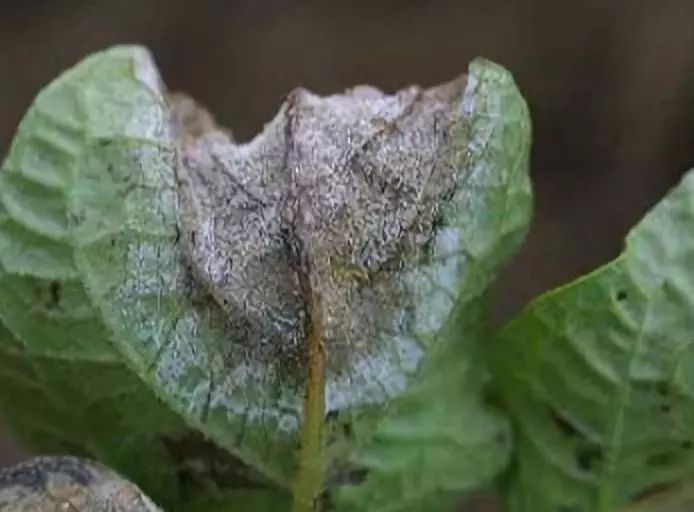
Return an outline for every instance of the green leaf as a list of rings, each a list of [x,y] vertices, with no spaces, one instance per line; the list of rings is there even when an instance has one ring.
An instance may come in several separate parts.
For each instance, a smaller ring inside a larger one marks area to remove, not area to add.
[[[23,121],[0,174],[0,319],[4,327],[0,328],[0,412],[16,435],[38,450],[51,453],[69,453],[97,458],[139,482],[146,492],[164,504],[174,504],[180,497],[175,462],[163,442],[168,437],[175,438],[185,432],[184,425],[126,366],[109,341],[109,335],[87,295],[76,270],[68,205],[71,188],[81,163],[90,126],[78,100],[84,95],[92,73],[100,73],[118,58],[92,59],[41,93]]]
[[[2,413],[35,444],[50,443],[51,449],[86,453],[112,464],[156,499],[166,496],[175,508],[198,507],[257,489],[260,502],[275,507],[293,486],[304,489],[300,502],[308,506],[322,494],[337,507],[377,510],[428,510],[489,482],[504,466],[509,452],[507,420],[482,402],[485,374],[479,346],[484,335],[484,297],[501,266],[519,245],[527,227],[532,203],[527,173],[530,130],[527,108],[508,73],[491,62],[474,61],[467,78],[427,91],[408,90],[391,97],[364,90],[321,99],[297,90],[254,143],[236,146],[221,132],[197,134],[191,143],[176,122],[178,107],[167,101],[150,56],[140,47],[120,47],[89,57],[42,92],[25,118],[0,176],[0,319],[8,332],[0,342],[0,376],[6,380]],[[322,470],[301,480],[308,463]],[[12,405],[10,398],[27,395],[27,401]],[[146,483],[161,474],[162,487]]]
[[[626,249],[615,261],[569,285],[540,297],[504,328],[499,341],[494,346],[494,374],[502,395],[512,411],[518,433],[517,461],[509,478],[508,500],[511,511],[610,511],[657,490],[691,479],[694,472],[694,356],[691,333],[694,322],[694,273],[694,238],[690,236],[694,220],[694,174],[690,173],[627,237]]]
[[[464,103],[469,121],[468,150],[463,165],[473,170],[470,180],[475,183],[474,194],[461,194],[442,221],[446,228],[460,230],[462,236],[448,261],[456,260],[463,270],[458,286],[458,301],[454,312],[436,336],[430,354],[421,365],[406,392],[391,403],[385,416],[377,421],[373,430],[364,433],[354,458],[368,472],[364,483],[340,490],[337,509],[380,511],[446,510],[457,496],[485,485],[504,468],[510,449],[508,424],[502,415],[483,404],[481,396],[487,373],[479,350],[488,334],[484,324],[485,293],[500,267],[515,250],[524,236],[530,212],[530,192],[527,172],[530,141],[530,122],[527,108],[509,73],[495,64],[479,59],[471,63]],[[453,285],[444,279],[437,281],[436,263],[420,269],[443,289]]]
[[[91,152],[100,151],[108,137],[143,137],[162,120],[156,117],[157,108],[161,111],[161,98],[154,97],[136,75],[136,63],[148,55],[141,50],[118,48],[87,59],[41,92],[21,124],[0,176],[0,413],[17,437],[40,452],[82,455],[98,459],[137,482],[154,499],[171,511],[196,488],[188,481],[201,475],[190,469],[187,459],[204,453],[203,465],[226,461],[212,450],[199,448],[196,453],[181,453],[192,434],[183,421],[139,378],[112,344],[112,336],[85,290],[76,265],[76,241],[84,226],[83,212],[71,210],[77,198],[84,167],[91,165]]]

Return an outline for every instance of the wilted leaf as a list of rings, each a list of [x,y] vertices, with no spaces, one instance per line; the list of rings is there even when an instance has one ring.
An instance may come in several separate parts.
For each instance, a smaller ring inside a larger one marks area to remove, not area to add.
[[[161,512],[140,489],[101,464],[76,457],[59,456],[57,457],[38,457],[9,468],[0,469],[0,509],[4,512],[54,512],[58,511],[81,512]]]
[[[508,501],[512,511],[542,512],[547,511],[606,512],[691,479],[694,474],[694,346],[691,342],[694,325],[694,239],[691,235],[694,224],[694,174],[689,174],[628,236],[625,251],[615,261],[565,287],[541,296],[505,328],[494,350],[494,373],[505,399],[510,406],[519,432],[517,460],[509,481]]]
[[[294,492],[296,511],[310,506],[323,490],[366,478],[363,484],[325,500],[340,506],[379,507],[390,500],[395,510],[417,510],[488,481],[505,463],[507,452],[505,419],[481,405],[484,372],[477,353],[483,294],[526,230],[530,207],[528,177],[529,121],[524,104],[507,73],[493,64],[476,60],[469,76],[431,90],[407,89],[391,97],[366,86],[323,99],[299,89],[290,95],[277,116],[252,143],[237,145],[185,100],[167,100],[150,56],[140,48],[122,47],[88,58],[41,94],[24,122],[0,177],[0,260],[4,275],[31,309],[60,303],[62,330],[44,329],[18,307],[13,295],[0,293],[0,317],[12,335],[6,343],[26,366],[38,359],[96,366],[106,360],[138,383],[137,396],[153,391],[187,427],[177,421],[149,423],[148,439],[167,454],[155,463],[180,470],[225,492],[271,484]],[[73,401],[78,375],[67,384],[50,374],[48,400]],[[34,282],[47,302],[32,300]],[[227,453],[221,455],[204,439],[209,438]],[[78,399],[87,402],[101,404],[97,396]],[[204,457],[207,469],[201,470],[196,457]],[[171,412],[157,404],[147,411]],[[103,423],[103,436],[115,433]],[[8,378],[8,395],[16,384]]]

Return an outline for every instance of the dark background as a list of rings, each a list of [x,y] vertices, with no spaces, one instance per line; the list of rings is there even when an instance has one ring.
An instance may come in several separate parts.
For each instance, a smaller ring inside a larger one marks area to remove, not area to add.
[[[510,68],[530,106],[534,124],[532,171],[536,194],[536,215],[527,243],[505,274],[497,291],[497,319],[506,318],[539,292],[566,281],[612,258],[620,249],[624,233],[671,187],[694,160],[694,2],[619,0],[583,1],[542,0],[513,2],[458,0],[412,1],[405,0],[333,1],[252,0],[202,1],[166,0],[112,1],[0,0],[0,155],[5,152],[22,115],[41,86],[88,53],[118,43],[139,42],[151,47],[168,87],[189,92],[213,112],[221,124],[231,127],[238,139],[248,139],[271,118],[286,94],[299,84],[321,94],[335,92],[358,83],[369,83],[390,91],[411,83],[433,85],[465,72],[469,61],[480,54]],[[21,456],[17,448],[0,440],[0,467]]]

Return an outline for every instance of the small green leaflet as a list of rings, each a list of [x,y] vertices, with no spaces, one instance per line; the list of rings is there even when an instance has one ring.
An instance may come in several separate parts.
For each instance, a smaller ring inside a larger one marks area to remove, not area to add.
[[[228,330],[228,317],[198,286],[181,247],[177,171],[181,152],[171,128],[170,113],[156,69],[147,51],[137,47],[119,47],[89,57],[41,92],[23,121],[0,174],[0,408],[4,420],[26,441],[42,450],[92,456],[124,473],[169,510],[216,508],[216,501],[245,494],[275,510],[285,504],[296,471],[303,388],[284,377],[281,360],[264,367]],[[504,467],[510,450],[507,419],[484,404],[481,396],[487,377],[478,348],[484,335],[484,296],[499,270],[520,244],[530,219],[531,195],[527,173],[530,138],[529,112],[509,74],[489,61],[473,61],[462,96],[453,100],[460,113],[452,130],[452,163],[460,185],[441,207],[436,227],[439,240],[409,272],[408,296],[414,318],[424,318],[429,329],[405,331],[408,343],[416,343],[423,356],[412,366],[398,363],[403,338],[384,336],[384,352],[350,376],[342,401],[328,400],[325,490],[320,502],[339,510],[432,510],[490,482]],[[329,375],[326,396],[334,396],[339,376]]]

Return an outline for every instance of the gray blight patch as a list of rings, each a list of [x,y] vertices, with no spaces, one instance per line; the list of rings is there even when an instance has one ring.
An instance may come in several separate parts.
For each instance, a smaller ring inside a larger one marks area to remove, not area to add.
[[[230,339],[241,340],[264,361],[281,361],[288,374],[303,375],[307,309],[301,283],[303,278],[321,301],[329,380],[372,379],[382,372],[390,376],[398,374],[377,366],[387,340],[397,339],[397,359],[415,366],[423,351],[419,341],[412,337],[414,298],[411,271],[431,256],[436,232],[439,206],[456,191],[464,137],[457,136],[463,122],[461,112],[466,80],[462,79],[426,91],[414,86],[390,96],[365,85],[323,99],[301,88],[291,92],[279,112],[259,136],[247,144],[235,144],[230,135],[211,128],[204,113],[196,116],[189,105],[173,109],[182,146],[178,171],[181,240],[193,274],[229,317]],[[447,317],[453,301],[441,315]]]

